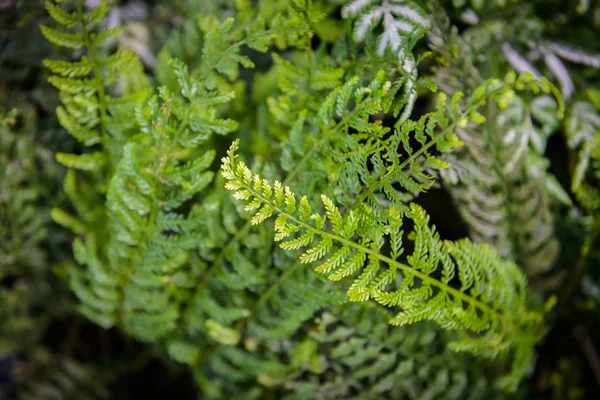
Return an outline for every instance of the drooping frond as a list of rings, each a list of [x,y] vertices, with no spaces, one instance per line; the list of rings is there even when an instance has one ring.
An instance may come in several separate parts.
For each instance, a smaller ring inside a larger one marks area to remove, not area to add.
[[[373,219],[373,210],[364,204],[343,214],[326,195],[321,198],[325,213],[314,212],[306,197],[297,199],[288,187],[276,181],[272,184],[251,172],[242,161],[238,161],[236,151],[238,145],[235,141],[227,155],[222,161],[222,173],[227,181],[226,187],[234,192],[234,198],[248,202],[247,210],[258,209],[251,221],[257,225],[276,213],[275,229],[277,242],[288,239],[279,246],[289,250],[303,249],[304,253],[299,257],[302,263],[318,262],[316,271],[328,275],[329,279],[339,280],[356,275],[347,292],[350,301],[366,301],[371,299],[386,306],[398,307],[402,310],[390,322],[396,325],[410,324],[423,320],[433,320],[446,329],[476,332],[479,336],[476,340],[456,342],[454,348],[493,357],[511,350],[521,357],[515,358],[514,375],[508,384],[512,389],[526,372],[533,358],[533,344],[538,339],[541,316],[529,309],[526,279],[517,265],[503,260],[491,248],[464,241],[454,242],[442,242],[435,230],[428,225],[429,218],[421,207],[413,203],[402,215],[393,207],[388,209],[386,214]],[[415,243],[415,250],[404,263],[398,260],[404,250],[402,243],[404,217],[412,220],[415,227],[409,236]],[[387,240],[392,244],[392,255],[385,255],[382,249]],[[459,290],[451,284],[456,275],[460,283]]]

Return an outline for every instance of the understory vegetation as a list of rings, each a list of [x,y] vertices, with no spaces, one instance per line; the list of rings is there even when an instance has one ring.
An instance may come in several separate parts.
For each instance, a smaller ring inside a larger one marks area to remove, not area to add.
[[[600,397],[600,161],[600,3],[579,0],[0,0],[0,399],[54,399],[580,399]]]

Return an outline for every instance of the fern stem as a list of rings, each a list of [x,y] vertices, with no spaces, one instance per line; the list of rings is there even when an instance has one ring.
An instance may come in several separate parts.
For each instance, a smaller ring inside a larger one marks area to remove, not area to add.
[[[106,95],[103,82],[102,83],[101,67],[97,61],[97,55],[93,44],[90,38],[90,34],[87,28],[86,23],[83,18],[84,14],[82,8],[82,2],[77,2],[77,12],[84,42],[91,62],[94,74],[94,84],[95,84],[98,96],[98,106],[100,114],[100,134],[103,151],[107,160],[111,159],[106,143],[107,137],[106,121],[108,120],[108,115],[106,105]],[[112,165],[109,161],[107,164],[109,169],[107,176],[111,176]]]

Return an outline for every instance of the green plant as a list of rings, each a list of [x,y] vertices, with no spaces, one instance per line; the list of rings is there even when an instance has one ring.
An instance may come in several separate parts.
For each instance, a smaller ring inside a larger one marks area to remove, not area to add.
[[[584,88],[598,82],[598,56],[578,47],[598,48],[596,6],[570,0],[550,11],[541,1],[293,0],[212,0],[199,3],[162,0],[146,7],[102,0],[93,7],[84,0],[45,0],[50,22],[39,25],[48,41],[64,49],[43,62],[59,98],[38,100],[45,90],[16,98],[4,94],[23,90],[16,78],[1,87],[2,104],[34,102],[47,124],[25,128],[22,139],[15,134],[15,113],[4,116],[0,138],[4,168],[0,181],[2,232],[0,283],[1,342],[5,355],[27,353],[27,365],[16,379],[22,398],[127,397],[120,383],[132,373],[148,374],[147,363],[157,363],[176,383],[166,383],[170,394],[188,376],[203,398],[423,398],[513,398],[592,394],[577,387],[588,375],[573,372],[573,382],[562,376],[567,364],[585,370],[578,351],[548,350],[569,326],[593,366],[588,331],[597,325],[598,284],[596,243],[598,234],[599,99],[597,91]],[[54,117],[76,142],[58,141],[50,146],[34,146],[34,133],[50,129]],[[115,26],[129,12],[152,9],[152,23]],[[14,173],[25,160],[53,171],[43,175]],[[114,340],[140,355],[127,362],[106,342]],[[99,340],[100,352],[78,344],[81,331]],[[66,168],[60,196],[52,197],[62,177],[48,153]],[[16,342],[18,337],[31,337],[28,352]],[[52,358],[60,361],[58,370],[44,374]],[[63,341],[54,339],[61,326],[68,333]],[[42,111],[60,102],[52,117]],[[155,59],[149,50],[162,48]]]

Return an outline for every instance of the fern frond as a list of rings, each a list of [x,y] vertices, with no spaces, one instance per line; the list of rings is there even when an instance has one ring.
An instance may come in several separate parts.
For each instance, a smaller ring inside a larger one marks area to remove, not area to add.
[[[417,62],[412,53],[412,49],[417,40],[421,38],[429,28],[430,23],[426,14],[422,8],[411,1],[403,0],[352,0],[342,10],[343,17],[356,19],[354,37],[357,42],[362,42],[373,32],[380,22],[383,26],[383,31],[378,39],[377,52],[381,57],[388,52],[398,60],[399,72],[405,76],[404,96],[402,100],[404,109],[397,126],[408,119],[413,109],[417,96],[418,83]]]
[[[532,151],[544,154],[548,132],[558,124],[558,118],[551,118],[556,112],[556,105],[549,97],[541,97],[529,107],[519,96],[511,101],[504,110],[498,110],[495,119],[477,127],[472,125],[456,132],[465,143],[468,156],[458,153],[447,159],[455,166],[441,173],[449,186],[454,197],[463,205],[459,210],[470,227],[472,239],[491,244],[502,254],[521,263],[531,276],[538,275],[552,266],[558,254],[558,244],[554,236],[550,205],[553,199],[570,205],[571,199],[551,175],[547,173],[543,159]],[[536,120],[545,122],[541,129],[534,127],[532,113],[536,113]],[[456,174],[464,169],[462,177]],[[482,170],[481,165],[488,166]]]
[[[456,133],[465,146],[460,150],[443,158],[453,166],[441,171],[441,175],[470,231],[470,236],[474,241],[490,244],[503,256],[515,261],[525,269],[531,278],[539,279],[553,268],[560,252],[559,244],[554,231],[553,209],[557,203],[571,205],[571,198],[548,170],[549,161],[545,156],[548,139],[556,131],[565,109],[563,97],[556,87],[544,78],[538,78],[546,82],[527,88],[517,84],[496,101],[480,111],[485,118],[482,124],[467,123],[457,128]],[[489,26],[473,27],[462,37],[453,32],[439,32],[440,27],[434,28],[439,40],[434,49],[446,60],[447,66],[438,70],[434,81],[447,90],[454,90],[477,85],[482,79],[476,60],[477,54],[488,54],[488,47],[495,42],[494,29],[515,29],[501,24],[493,28]],[[541,75],[532,64],[508,43],[503,43],[502,52],[514,69],[524,71],[531,79]],[[460,49],[456,54],[447,50],[453,47]]]
[[[115,132],[115,124],[110,128],[112,118],[119,114],[109,109],[109,99],[108,88],[114,81],[118,80],[117,75],[122,74],[132,67],[137,60],[131,51],[118,51],[106,58],[101,53],[105,42],[116,37],[122,32],[122,28],[112,28],[96,33],[91,31],[105,16],[109,9],[109,1],[104,0],[88,14],[84,13],[81,1],[75,2],[75,11],[69,13],[63,9],[61,5],[51,0],[45,0],[46,7],[51,17],[62,26],[61,30],[55,29],[42,25],[40,29],[45,37],[54,44],[75,49],[84,48],[87,53],[77,61],[44,60],[44,64],[54,75],[49,78],[49,82],[59,89],[64,106],[57,110],[61,124],[77,139],[89,146],[99,141],[104,141],[105,152],[109,152],[118,146],[109,146],[107,135],[111,134],[114,139],[122,141],[121,146],[127,136],[125,125],[119,126],[119,131]],[[122,107],[120,112],[131,113],[133,108],[126,110]],[[75,34],[63,29],[75,30]],[[118,160],[118,150],[116,156]]]
[[[333,399],[337,398],[358,399],[366,397],[374,399],[395,399],[407,396],[430,398],[460,399],[471,396],[477,397],[478,392],[490,394],[491,382],[487,382],[484,373],[489,367],[485,361],[469,359],[468,355],[454,353],[445,346],[448,336],[433,325],[426,323],[409,326],[399,329],[383,324],[386,314],[380,309],[375,309],[366,304],[343,310],[335,309],[323,313],[306,339],[293,344],[291,362],[293,369],[285,377],[283,384],[288,391],[287,400],[309,398]]]
[[[401,0],[353,0],[342,9],[343,18],[359,18],[355,24],[355,30],[354,34],[357,41],[363,41],[367,33],[374,30],[380,22],[383,26],[383,32],[379,38],[378,51],[381,56],[386,50],[398,55],[398,59],[404,59],[408,54],[402,54],[406,49],[410,37],[421,37],[430,25],[426,14],[423,9],[411,1]]]
[[[571,189],[586,210],[593,212],[597,210],[600,205],[600,194],[596,186],[595,181],[600,175],[600,102],[594,102],[597,91],[589,91],[588,96],[591,102],[578,102],[573,105],[565,121],[567,138],[569,147],[578,151],[578,161],[574,170],[571,186]]]
[[[236,151],[239,143],[235,142],[222,160],[222,174],[228,182],[226,187],[237,194],[237,198],[260,201],[262,205],[255,217],[257,224],[273,213],[285,217],[285,223],[276,226],[277,233],[287,236],[292,232],[312,232],[317,240],[308,247],[300,258],[304,264],[320,260],[326,264],[331,257],[343,259],[337,265],[357,254],[370,261],[358,267],[362,272],[351,285],[347,293],[350,301],[383,300],[385,291],[380,274],[385,274],[385,282],[394,282],[397,277],[408,283],[395,302],[404,310],[390,323],[402,325],[425,319],[434,320],[444,328],[483,332],[485,337],[475,351],[488,356],[496,356],[509,348],[515,350],[522,346],[532,346],[539,334],[540,315],[528,309],[526,280],[517,265],[504,261],[489,247],[474,245],[467,241],[445,244],[444,250],[437,234],[428,225],[428,218],[423,209],[413,203],[404,215],[414,221],[415,227],[411,236],[415,241],[415,251],[406,264],[392,259],[381,252],[387,231],[392,230],[390,220],[397,228],[400,215],[392,211],[381,220],[374,220],[369,214],[372,210],[364,205],[356,211],[350,210],[340,221],[337,207],[325,196],[321,197],[327,214],[311,213],[309,221],[303,221],[297,211],[287,211],[286,207],[292,209],[290,200],[286,200],[284,195],[289,189],[276,182],[271,184],[252,174],[242,161],[238,161]],[[454,288],[449,282],[455,270],[463,287],[459,290]],[[340,256],[338,250],[345,247],[351,249],[347,256]],[[446,271],[441,279],[432,274],[439,270]],[[395,275],[390,278],[388,270],[393,270]],[[431,288],[424,293],[422,287]]]
[[[128,281],[123,296],[124,317],[123,322],[128,330],[141,339],[153,341],[175,328],[179,313],[166,288],[182,286],[173,278],[184,267],[188,259],[186,253],[197,246],[193,236],[200,224],[198,215],[192,214],[178,222],[173,231],[160,231],[158,227],[170,227],[175,216],[169,210],[176,210],[181,204],[206,187],[212,179],[212,174],[204,171],[209,167],[214,156],[212,150],[193,160],[179,159],[176,149],[193,149],[213,134],[236,128],[231,124],[223,128],[216,128],[214,124],[220,121],[211,109],[204,110],[205,119],[192,124],[188,122],[191,111],[199,112],[198,104],[218,104],[228,101],[229,97],[223,96],[219,99],[212,93],[206,93],[203,88],[190,93],[189,103],[174,102],[164,87],[161,91],[161,104],[157,96],[151,99],[147,107],[138,109],[137,116],[145,136],[139,136],[127,144],[123,158],[111,182],[108,194],[108,207],[114,213],[113,232],[115,240],[112,249],[122,249],[111,256],[111,264],[117,265],[127,259],[131,266],[123,271]],[[180,69],[182,86],[196,85],[185,72],[180,63],[174,61],[173,66]],[[156,153],[150,159],[144,154],[149,140]],[[181,140],[181,136],[203,134],[202,138],[195,141]],[[126,242],[128,247],[122,247],[119,242]]]

